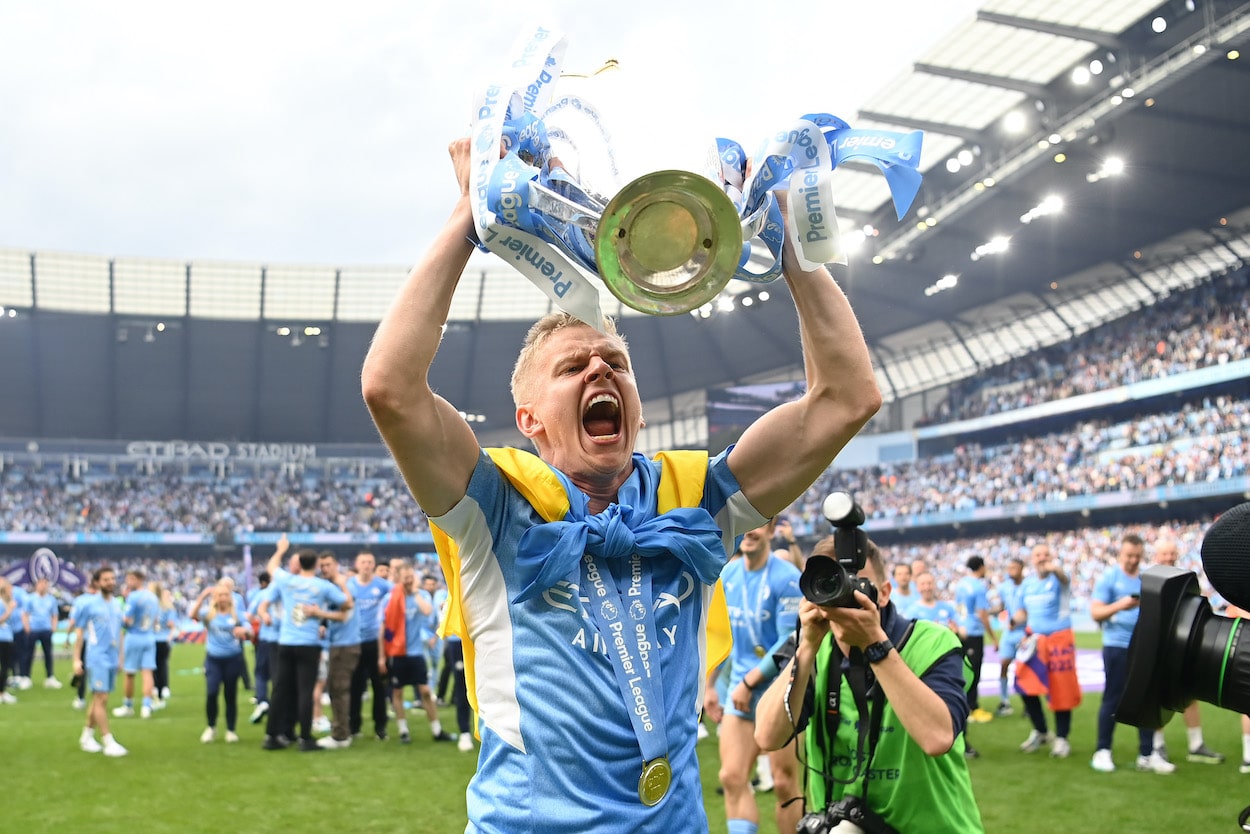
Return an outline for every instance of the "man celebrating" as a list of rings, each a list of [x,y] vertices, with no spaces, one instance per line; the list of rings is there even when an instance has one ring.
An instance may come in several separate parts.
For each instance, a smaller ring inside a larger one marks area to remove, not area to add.
[[[387,720],[385,672],[379,668],[378,640],[380,608],[393,586],[391,582],[375,574],[375,555],[368,551],[361,551],[355,558],[356,574],[348,580],[348,587],[357,608],[361,642],[359,659],[351,682],[350,713],[350,733],[353,737],[361,733],[363,724],[362,714],[364,693],[367,687],[372,686],[372,715],[375,735],[380,741],[387,738]]]
[[[633,452],[644,419],[627,345],[608,320],[586,324],[562,313],[545,317],[530,330],[512,376],[517,428],[537,447],[538,459],[516,451],[485,452],[456,408],[433,392],[428,377],[458,281],[471,252],[470,142],[463,138],[450,146],[461,195],[449,221],[396,297],[375,336],[361,376],[365,401],[414,495],[442,536],[446,575],[454,595],[449,618],[465,637],[466,668],[479,715],[482,748],[467,800],[470,831],[515,831],[531,827],[536,816],[548,832],[706,831],[694,744],[707,652],[704,634],[715,583],[737,537],[784,509],[815,480],[882,402],[866,346],[846,298],[824,268],[802,272],[791,239],[785,244],[784,273],[797,309],[808,392],[757,420],[734,447],[710,461],[687,453],[649,460]]]
[[[957,635],[947,626],[928,621],[909,621],[896,612],[879,550],[869,541],[862,577],[877,587],[876,603],[859,590],[854,593],[858,608],[820,607],[805,598],[800,605],[801,629],[793,658],[761,699],[756,712],[756,740],[763,749],[777,749],[805,730],[809,809],[826,815],[821,830],[830,830],[850,804],[891,827],[868,829],[939,834],[976,834],[983,830],[964,754],[964,733],[968,712],[964,658]],[[832,536],[815,545],[812,553],[837,558]]]
[[[1116,564],[1108,568],[1096,583],[1090,603],[1090,614],[1102,629],[1105,689],[1098,717],[1098,736],[1096,750],[1091,761],[1092,769],[1102,772],[1111,772],[1116,769],[1111,752],[1116,712],[1123,695],[1128,675],[1129,646],[1139,615],[1141,580],[1139,569],[1144,549],[1143,539],[1134,533],[1123,536]],[[1153,751],[1153,730],[1139,727],[1139,753],[1136,763],[1137,770],[1166,774],[1173,773],[1176,767]]]
[[[41,578],[36,581],[34,592],[26,595],[24,602],[24,617],[27,623],[27,636],[22,664],[22,674],[28,683],[37,647],[42,649],[46,675],[44,683],[45,688],[59,689],[62,685],[54,674],[53,635],[57,629],[58,619],[58,601],[49,591],[49,581],[45,578]]]
[[[412,686],[424,708],[435,741],[454,741],[457,737],[442,729],[429,683],[429,671],[426,658],[428,649],[436,643],[438,619],[432,596],[424,589],[417,587],[415,570],[405,561],[398,569],[399,582],[392,590],[385,609],[383,630],[379,632],[379,671],[385,670],[389,672],[393,706],[397,719],[401,742],[407,744],[411,739],[403,703],[404,687]]]
[[[113,690],[119,663],[122,620],[122,613],[113,600],[116,583],[115,573],[110,567],[101,567],[92,574],[92,582],[99,594],[84,602],[79,612],[76,628],[76,641],[85,641],[84,659],[74,658],[74,675],[85,675],[91,696],[87,710],[86,723],[80,738],[80,749],[90,753],[102,752],[108,757],[124,757],[128,751],[116,741],[109,729],[107,704],[109,695]],[[95,727],[103,734],[100,742],[94,736]]]
[[[730,703],[722,707],[717,696],[715,684],[717,670],[710,670],[705,695],[705,712],[720,721],[719,740],[721,763],[720,778],[724,793],[729,834],[756,834],[759,812],[750,783],[750,768],[761,752],[754,739],[755,708],[761,694],[777,672],[772,655],[793,633],[802,596],[798,584],[800,572],[790,561],[770,552],[774,526],[771,522],[744,535],[739,548],[743,557],[730,562],[722,574],[733,637],[728,688]],[[776,795],[777,830],[792,832],[801,816],[801,803],[789,801],[799,796],[795,744],[790,744],[767,755]]]
[[[968,558],[966,565],[968,574],[957,583],[954,594],[958,621],[958,632],[964,645],[966,655],[972,668],[973,679],[969,694],[970,720],[976,723],[986,723],[992,719],[992,714],[980,708],[978,690],[980,681],[985,639],[988,634],[992,644],[997,646],[997,637],[990,622],[988,589],[985,581],[986,565],[982,556],[975,555]]]
[[[142,674],[142,701],[140,715],[145,719],[150,718],[152,713],[154,674],[156,663],[156,649],[155,628],[160,615],[160,604],[155,594],[144,586],[145,577],[142,571],[134,569],[127,572],[126,579],[127,592],[123,617],[123,624],[126,630],[123,646],[123,658],[125,677],[123,705],[113,710],[116,717],[133,717],[134,711],[135,676]]]
[[[1017,649],[1027,635],[1024,622],[1022,594],[1023,582],[1023,560],[1013,557],[1007,561],[1006,568],[1007,577],[998,587],[998,605],[994,613],[1003,613],[1006,619],[1003,636],[999,645],[1000,665],[1000,676],[999,680],[1000,702],[996,712],[998,716],[1011,716],[1014,711],[1010,703],[1009,690],[1009,673],[1014,662]]]
[[[321,652],[320,620],[344,620],[352,607],[352,599],[343,589],[347,582],[340,576],[338,585],[316,576],[318,554],[315,550],[301,548],[296,555],[297,575],[281,568],[282,548],[275,552],[266,568],[272,577],[269,593],[280,599],[283,613],[278,641],[277,666],[274,671],[275,689],[267,718],[266,735],[263,747],[270,750],[283,749],[292,741],[283,734],[298,716],[300,737],[299,748],[303,753],[321,750],[312,736],[313,698]],[[261,602],[261,619],[268,615],[268,603]]]
[[[1016,689],[1021,692],[1026,712],[1034,728],[1020,747],[1022,752],[1032,753],[1050,741],[1052,757],[1065,758],[1070,754],[1069,734],[1071,725],[1071,710],[1081,703],[1081,692],[1077,676],[1075,646],[1069,607],[1069,578],[1053,555],[1048,545],[1041,543],[1034,546],[1031,557],[1036,574],[1024,580],[1020,596],[1021,609],[1014,616],[1023,621],[1036,639],[1034,651],[1016,663]],[[1055,736],[1049,735],[1041,700],[1042,695],[1047,696],[1055,716]]]

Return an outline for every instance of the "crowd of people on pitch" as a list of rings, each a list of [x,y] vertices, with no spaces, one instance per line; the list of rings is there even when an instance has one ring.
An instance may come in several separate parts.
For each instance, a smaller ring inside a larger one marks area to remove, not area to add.
[[[454,741],[466,752],[473,749],[471,718],[459,638],[441,639],[438,632],[448,596],[437,571],[418,573],[411,560],[398,558],[377,565],[371,551],[362,551],[342,570],[334,553],[300,549],[285,559],[289,546],[285,536],[246,597],[230,572],[211,579],[206,563],[191,563],[178,570],[159,562],[163,575],[204,580],[195,597],[178,600],[136,562],[118,571],[108,565],[92,569],[89,588],[71,602],[65,623],[58,622],[58,600],[44,579],[28,592],[0,578],[0,704],[18,703],[8,688],[30,688],[29,672],[14,663],[15,634],[37,638],[18,642],[19,653],[45,632],[67,627],[73,666],[74,709],[87,709],[87,724],[80,739],[81,749],[117,757],[128,753],[110,733],[110,717],[148,719],[169,699],[169,645],[183,616],[201,623],[205,634],[205,725],[200,742],[238,742],[240,688],[253,691],[251,724],[265,723],[264,749],[298,748],[305,751],[344,748],[364,733],[364,704],[371,700],[373,737],[386,741],[392,719],[401,744],[411,742],[407,711],[422,708],[435,741]],[[45,688],[61,689],[52,650],[44,643]],[[455,705],[459,733],[443,731],[436,707]],[[119,675],[124,678],[124,700],[110,711],[108,703]]]
[[[891,518],[1051,500],[1063,500],[1082,495],[1222,480],[1245,475],[1250,467],[1250,445],[1245,441],[1250,428],[1250,401],[1217,396],[1176,411],[1116,423],[1094,420],[1078,424],[1073,430],[996,446],[963,445],[948,455],[857,469],[830,469],[788,512],[801,536],[810,536],[824,528],[820,507],[825,496],[838,489],[853,493],[870,518]]]
[[[1013,360],[952,385],[948,394],[921,423],[938,424],[1008,411],[1055,400],[1250,358],[1250,291],[1245,270],[1240,270],[1204,285],[1150,305],[1075,338]]]

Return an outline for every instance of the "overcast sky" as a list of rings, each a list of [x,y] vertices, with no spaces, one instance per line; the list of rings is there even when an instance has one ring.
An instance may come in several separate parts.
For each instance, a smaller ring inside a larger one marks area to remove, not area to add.
[[[471,3],[428,0],[287,3],[229,0],[208,3],[0,0],[0,246],[118,255],[336,264],[410,264],[424,248],[455,200],[445,145],[467,131],[473,96],[503,63],[517,35],[539,23],[563,30],[569,38],[565,72],[590,72],[612,57],[621,68],[576,85],[605,112],[623,176],[668,167],[696,168],[701,150],[718,135],[737,139],[750,150],[767,134],[805,112],[828,111],[852,121],[858,108],[976,9],[973,0],[900,0],[890,3],[635,0],[627,4],[564,0]]]

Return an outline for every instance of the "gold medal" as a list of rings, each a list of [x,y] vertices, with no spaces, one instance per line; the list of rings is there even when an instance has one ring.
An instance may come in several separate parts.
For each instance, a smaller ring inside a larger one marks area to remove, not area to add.
[[[654,806],[662,800],[670,787],[672,776],[671,767],[666,757],[661,757],[644,764],[639,783],[639,796],[643,804],[649,807]]]
[[[757,644],[754,648],[755,655],[759,658],[763,658],[766,651],[764,647]]]

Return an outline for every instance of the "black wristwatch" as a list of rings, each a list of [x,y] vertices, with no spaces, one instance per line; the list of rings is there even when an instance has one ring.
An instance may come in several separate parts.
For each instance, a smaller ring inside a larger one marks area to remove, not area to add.
[[[886,639],[870,645],[864,649],[864,655],[867,661],[871,664],[875,664],[884,660],[895,647],[888,637]]]

